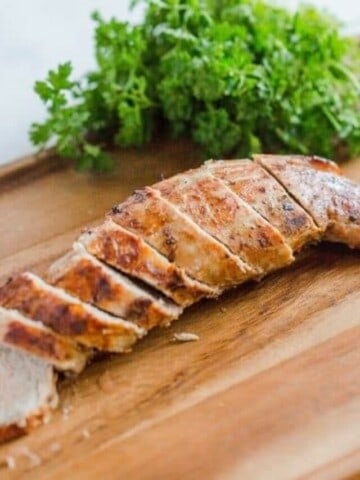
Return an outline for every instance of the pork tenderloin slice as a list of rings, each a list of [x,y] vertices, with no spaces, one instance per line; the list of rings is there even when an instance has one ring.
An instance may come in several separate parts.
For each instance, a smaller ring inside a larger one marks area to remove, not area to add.
[[[52,284],[61,288],[84,301],[95,305],[103,310],[133,322],[147,330],[158,325],[167,325],[173,320],[179,317],[183,309],[171,301],[149,291],[145,286],[141,287],[124,275],[107,266],[86,251],[81,243],[76,242],[73,246],[73,250],[53,264],[48,271],[47,280]]]
[[[16,348],[0,343],[0,442],[9,440],[24,434],[47,419],[50,413],[58,404],[58,398],[56,388],[56,377],[53,367],[47,362]]]
[[[112,220],[122,227],[139,236],[168,259],[186,271],[189,276],[208,285],[222,289],[236,285],[256,276],[259,272],[245,263],[238,257],[231,253],[227,248],[204,231],[186,215],[165,199],[161,197],[160,192],[150,187],[137,191],[124,202],[116,206],[109,215]]]
[[[321,233],[310,216],[287,192],[282,185],[259,164],[247,159],[241,160],[217,161],[206,162],[204,167],[217,177],[225,182],[231,190],[255,210],[272,225],[279,230],[294,252],[298,251],[306,244],[318,241]]]
[[[88,252],[112,267],[140,280],[148,284],[170,298],[179,305],[184,306],[190,305],[204,297],[217,297],[221,292],[220,288],[209,286],[192,279],[180,268],[154,249],[138,236],[123,228],[108,218],[102,225],[86,232],[79,238],[79,242],[83,244]]]
[[[42,323],[58,333],[70,337],[75,341],[83,345],[105,351],[118,352],[127,351],[140,338],[144,335],[145,331],[132,323],[109,315],[91,306],[68,294],[61,289],[51,286],[32,273],[26,272],[9,279],[7,283],[0,288],[0,305],[6,308],[17,310],[31,319]]]
[[[291,248],[287,244],[282,234],[229,188],[226,183],[212,175],[210,170],[203,168],[188,171],[157,183],[154,188],[160,191],[162,197],[169,201],[187,215],[198,225],[221,243],[227,246],[230,250],[262,275],[290,264],[294,259]]]
[[[323,233],[323,239],[347,244],[350,248],[360,248],[360,185],[344,177],[339,167],[333,162],[317,157],[294,156],[256,155],[254,159],[271,173],[313,218]]]
[[[39,322],[31,320],[18,312],[14,310],[10,310],[0,307],[0,342],[7,345],[18,348],[28,353],[36,356],[46,361],[57,369],[63,371],[72,371],[78,374],[85,367],[88,356],[87,352],[70,339],[56,333]]]

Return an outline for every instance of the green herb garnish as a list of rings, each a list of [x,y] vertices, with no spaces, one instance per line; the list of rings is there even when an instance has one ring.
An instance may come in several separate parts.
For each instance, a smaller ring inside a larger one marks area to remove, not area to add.
[[[77,82],[71,78],[72,68],[70,63],[61,64],[56,70],[50,71],[45,81],[36,82],[35,91],[46,105],[48,116],[44,123],[33,123],[29,134],[35,146],[43,147],[53,141],[59,155],[74,158],[79,169],[109,170],[112,166],[111,158],[104,152],[106,147],[115,145],[120,147],[141,146],[150,141],[160,124],[173,136],[183,135],[192,138],[208,157],[243,156],[256,151],[313,153],[333,158],[355,155],[360,152],[360,110],[359,51],[355,41],[342,36],[336,20],[310,6],[303,6],[295,13],[264,1],[236,0],[145,0],[146,8],[144,22],[135,26],[114,19],[105,21],[98,12],[92,15],[96,23],[95,38],[96,69]]]

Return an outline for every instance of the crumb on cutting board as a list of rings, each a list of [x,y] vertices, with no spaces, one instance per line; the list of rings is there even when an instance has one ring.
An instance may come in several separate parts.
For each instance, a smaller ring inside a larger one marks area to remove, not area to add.
[[[5,463],[8,469],[11,470],[15,470],[16,468],[16,460],[14,456],[8,455],[10,456],[6,456],[5,461]]]
[[[67,404],[63,406],[62,411],[62,417],[64,420],[68,420],[69,416],[73,409],[72,405],[68,404]]]
[[[42,460],[39,455],[38,455],[32,451],[27,446],[17,447],[17,452],[19,456],[21,455],[25,457],[28,461],[28,467],[30,468],[34,468],[42,464]]]
[[[62,447],[60,443],[58,442],[54,442],[50,444],[49,450],[53,453],[59,453],[62,449]]]
[[[190,342],[197,341],[201,338],[196,334],[188,332],[182,332],[180,333],[175,333],[173,336],[173,341],[178,342]]]

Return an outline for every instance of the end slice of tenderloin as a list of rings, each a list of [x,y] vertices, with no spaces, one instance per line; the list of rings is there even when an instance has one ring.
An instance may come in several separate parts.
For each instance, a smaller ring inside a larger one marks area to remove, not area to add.
[[[353,248],[360,248],[360,185],[344,177],[339,167],[333,162],[318,157],[262,155],[257,155],[253,158],[266,169],[282,184],[298,203],[310,214],[323,233],[323,239],[336,242],[344,243]]]
[[[138,279],[146,283],[159,291],[163,294],[182,306],[190,305],[204,297],[217,297],[221,292],[220,288],[206,285],[190,278],[184,271],[146,243],[143,239],[118,225],[109,218],[100,226],[86,232],[79,238],[79,242],[83,244],[87,251],[102,261],[120,271]]]
[[[33,428],[46,420],[52,410],[57,406],[58,400],[56,388],[56,375],[53,368],[48,362],[27,353],[17,348],[8,346],[0,342],[0,441],[6,441],[26,433]]]
[[[0,288],[0,305],[6,308],[17,310],[24,315],[47,326],[59,334],[70,337],[75,341],[83,345],[105,351],[118,352],[127,351],[140,338],[144,335],[145,331],[132,323],[109,315],[79,300],[60,289],[49,285],[34,274],[26,272],[12,278]]]
[[[287,192],[283,186],[259,164],[247,159],[242,160],[212,161],[206,162],[203,168],[207,169],[215,176],[225,182],[231,190],[256,211],[272,225],[279,230],[288,244],[295,252],[300,250],[304,245],[318,241],[321,233],[311,217]]]
[[[87,252],[82,244],[76,242],[73,246],[73,250],[53,264],[48,271],[47,280],[52,284],[63,289],[73,295],[106,311],[135,323],[146,329],[161,325],[167,325],[173,320],[179,317],[184,309],[171,301],[153,293],[143,285],[140,286],[121,273],[109,267]]]
[[[57,334],[52,330],[39,322],[31,320],[18,312],[0,307],[0,343],[18,348],[30,354],[37,356],[52,365],[58,370],[65,371],[72,371],[78,373],[85,367],[88,356],[88,352],[67,337]]]
[[[210,171],[203,168],[188,171],[157,183],[153,187],[160,192],[162,197],[170,202],[193,220],[198,226],[227,247],[233,253],[238,256],[262,275],[290,264],[294,259],[291,249],[278,229],[273,226],[230,189],[226,183],[212,175]]]
[[[208,234],[189,218],[160,195],[159,191],[149,187],[137,191],[124,202],[114,207],[110,215],[111,219],[117,224],[143,239],[162,254],[169,260],[185,270],[187,274],[198,281],[210,286],[224,288],[234,286],[256,276],[259,272],[251,266],[245,263],[222,244]]]

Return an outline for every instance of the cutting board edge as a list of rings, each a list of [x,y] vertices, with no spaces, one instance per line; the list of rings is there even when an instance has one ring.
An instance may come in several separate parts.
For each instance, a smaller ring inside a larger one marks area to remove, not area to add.
[[[53,148],[50,148],[37,153],[27,155],[14,160],[0,167],[0,186],[3,191],[13,187],[15,182],[17,183],[21,183],[35,179],[53,171],[62,169],[69,165],[70,161],[59,157]]]

